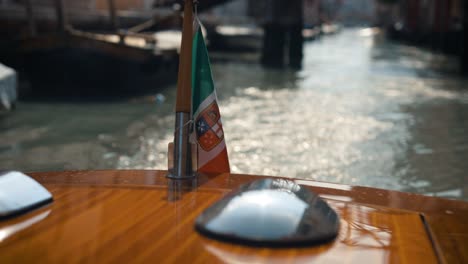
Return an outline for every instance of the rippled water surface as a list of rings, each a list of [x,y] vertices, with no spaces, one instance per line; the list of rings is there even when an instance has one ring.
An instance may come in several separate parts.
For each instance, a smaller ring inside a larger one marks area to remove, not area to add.
[[[387,42],[378,36],[373,37],[358,29],[351,29],[304,45],[304,66],[302,71],[264,69],[247,58],[229,62],[215,60],[212,66],[218,93],[232,169],[234,173],[276,175],[393,189],[468,200],[468,89],[466,81],[458,78],[453,73],[454,60],[413,47]],[[167,143],[172,140],[174,85],[161,90],[158,96],[139,97],[118,103],[53,103],[20,103],[17,111],[0,119],[0,169],[43,170],[120,168],[150,168],[165,169]]]

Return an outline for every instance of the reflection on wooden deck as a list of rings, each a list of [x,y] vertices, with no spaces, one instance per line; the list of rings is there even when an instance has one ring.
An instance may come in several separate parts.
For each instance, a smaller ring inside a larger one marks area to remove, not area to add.
[[[96,262],[147,262],[159,259],[167,262],[194,263],[283,263],[290,261],[301,263],[387,263],[438,263],[438,258],[419,212],[377,205],[365,205],[353,201],[361,187],[352,187],[348,192],[349,202],[327,199],[328,203],[335,209],[342,219],[340,233],[336,240],[327,244],[313,247],[275,249],[250,247],[220,242],[203,237],[194,230],[194,220],[204,209],[242,183],[260,178],[256,176],[226,174],[209,176],[203,175],[191,185],[175,189],[168,186],[164,171],[80,171],[76,172],[35,173],[34,177],[45,186],[54,196],[55,201],[52,205],[29,215],[7,221],[0,225],[0,231],[49,210],[50,215],[28,228],[8,235],[0,245],[0,262],[30,262],[40,257],[43,262],[81,262],[89,260]],[[443,203],[446,208],[465,204],[461,202],[415,196],[415,204],[422,200]],[[334,194],[334,190],[314,186],[311,180],[307,186],[320,194]],[[447,259],[463,260],[463,256],[456,255],[457,249],[446,248]],[[400,196],[398,192],[376,190],[392,197]],[[368,197],[374,196],[376,192],[366,188]],[[421,212],[432,212],[430,208],[421,207]],[[461,206],[459,211],[451,209],[455,212],[466,212]],[[434,217],[441,212],[428,214]],[[440,232],[436,229],[434,233],[438,236]],[[453,231],[460,230],[455,225]],[[340,189],[337,194],[344,195]],[[451,216],[447,216],[450,223]]]

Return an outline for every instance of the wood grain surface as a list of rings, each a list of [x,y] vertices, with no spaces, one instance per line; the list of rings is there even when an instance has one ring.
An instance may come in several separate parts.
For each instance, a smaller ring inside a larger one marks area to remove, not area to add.
[[[50,205],[15,219],[0,222],[0,263],[28,263],[32,262],[51,263],[137,263],[146,262],[185,263],[286,263],[290,262],[313,263],[438,263],[438,259],[419,213],[412,210],[411,201],[404,202],[406,194],[366,188],[366,195],[371,195],[373,190],[377,198],[360,203],[355,200],[364,199],[361,188],[307,181],[298,182],[320,194],[339,214],[342,220],[338,239],[325,245],[313,247],[282,249],[254,248],[215,241],[198,234],[193,227],[195,218],[204,209],[241,184],[261,177],[256,176],[224,174],[218,175],[200,175],[196,181],[171,181],[166,178],[164,171],[77,171],[73,172],[32,173],[33,177],[43,184],[53,195],[55,201]],[[416,203],[420,203],[429,223],[439,223],[437,216],[442,217],[446,222],[433,228],[434,243],[444,251],[451,251],[450,246],[444,246],[445,234],[451,234],[450,241],[461,231],[465,236],[456,242],[461,253],[452,257],[457,260],[465,256],[467,230],[460,221],[457,229],[443,229],[452,223],[452,214],[467,212],[465,203],[461,202],[411,195]],[[436,209],[444,206],[450,208],[449,213]],[[402,206],[387,207],[385,203]],[[358,188],[359,192],[353,192],[353,188]]]
[[[433,237],[438,252],[443,263],[468,263],[468,227],[467,223],[468,219],[468,213],[462,213],[454,214],[449,211],[449,214],[441,215],[443,214],[424,216],[429,228],[429,231]]]
[[[176,100],[175,111],[180,112],[191,113],[191,91],[192,87],[191,85],[192,77],[191,79],[192,67],[192,54],[193,32],[192,28],[193,26],[193,5],[192,1],[184,1],[184,10],[183,25],[181,45],[181,49],[179,59],[179,64],[177,88],[176,93],[177,93]]]

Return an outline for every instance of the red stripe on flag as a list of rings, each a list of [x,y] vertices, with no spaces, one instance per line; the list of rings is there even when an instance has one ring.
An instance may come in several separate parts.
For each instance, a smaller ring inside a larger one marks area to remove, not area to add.
[[[208,173],[229,173],[230,169],[228,157],[227,150],[225,147],[217,156],[212,159],[207,163],[198,169],[199,172]]]

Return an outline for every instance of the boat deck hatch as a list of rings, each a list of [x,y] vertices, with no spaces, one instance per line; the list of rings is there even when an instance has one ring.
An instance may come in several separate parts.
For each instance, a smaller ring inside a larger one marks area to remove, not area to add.
[[[292,181],[281,179],[262,179],[243,185],[237,190],[211,206],[196,219],[196,228],[200,233],[213,238],[257,246],[265,246],[284,247],[317,244],[328,242],[337,236],[339,229],[339,218],[335,211],[323,200],[316,194]]]
[[[48,203],[52,202],[53,198],[51,194],[40,184],[28,176],[18,171],[5,171],[0,173],[0,220],[10,218],[25,213]]]

